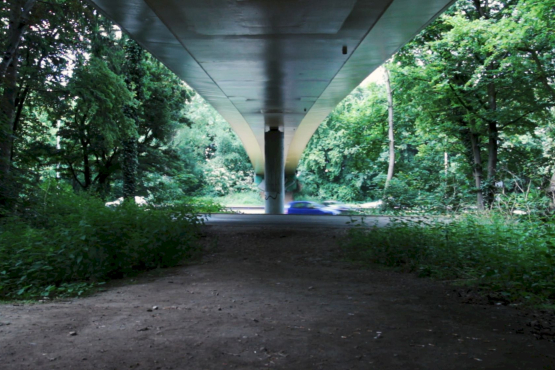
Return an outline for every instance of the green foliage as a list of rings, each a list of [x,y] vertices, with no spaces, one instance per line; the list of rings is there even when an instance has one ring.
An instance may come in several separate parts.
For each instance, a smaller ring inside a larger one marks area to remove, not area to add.
[[[156,193],[156,186],[149,187],[142,181],[148,177],[163,177],[167,183],[175,176],[195,178],[199,175],[186,166],[191,163],[178,154],[172,141],[178,128],[190,123],[184,116],[184,106],[192,91],[170,71],[121,32],[118,27],[102,16],[89,5],[79,0],[56,0],[48,3],[37,2],[33,9],[29,27],[21,41],[18,57],[18,73],[12,105],[14,111],[13,134],[13,149],[11,153],[12,178],[8,183],[20,201],[25,191],[32,192],[38,179],[55,175],[72,182],[75,189],[93,191],[106,198],[119,197],[123,189],[121,183],[124,151],[132,169],[138,164],[137,193],[144,196]],[[194,190],[197,181],[185,182],[181,177],[175,186],[184,193]],[[6,34],[8,22],[0,23],[0,33]],[[5,16],[15,5],[11,4],[0,11]]]
[[[480,288],[487,292],[494,292],[509,301],[521,301],[531,303],[537,303],[555,300],[555,219],[541,220],[537,219],[515,219],[492,214],[488,216],[463,216],[452,219],[410,218],[393,219],[388,227],[367,229],[363,228],[352,230],[349,240],[345,247],[350,258],[356,261],[380,264],[416,273],[420,276],[428,276],[445,280],[460,280]]]
[[[113,278],[117,278],[145,270],[175,265],[184,259],[193,257],[199,250],[195,243],[199,226],[203,223],[195,207],[186,204],[163,207],[140,207],[129,201],[115,208],[105,207],[102,200],[86,194],[76,195],[69,189],[49,181],[39,196],[40,201],[25,216],[4,218],[0,226],[0,297],[20,297],[79,293],[85,291],[87,284],[101,282]]]
[[[225,120],[199,95],[195,95],[186,108],[186,117],[192,124],[181,129],[175,140],[179,148],[180,153],[194,163],[194,167],[202,172],[202,188],[197,193],[201,195],[221,197],[229,194],[254,191],[256,187],[253,182],[254,171],[249,158],[240,140]]]
[[[539,165],[537,150],[542,151],[541,145],[528,145],[530,151],[526,154],[518,145],[518,140],[534,136],[537,127],[552,125],[553,89],[549,82],[553,79],[552,57],[555,51],[546,39],[548,33],[541,28],[553,26],[547,13],[532,21],[528,11],[543,8],[543,4],[524,1],[503,1],[490,4],[479,1],[458,1],[452,10],[440,17],[393,58],[396,66],[397,99],[404,111],[407,107],[417,113],[414,117],[418,135],[424,139],[421,147],[442,145],[437,139],[443,138],[443,148],[450,157],[460,163],[457,173],[465,174],[475,196],[478,207],[491,206],[495,199],[496,183],[507,180],[507,174],[518,172],[523,163]],[[459,158],[452,158],[455,153],[462,154]]]
[[[387,109],[385,97],[385,89],[381,86],[371,84],[365,87],[360,87],[339,104],[326,120],[322,123],[310,141],[299,164],[298,177],[302,187],[302,196],[317,197],[323,199],[337,199],[345,201],[354,201],[377,197],[383,188],[377,184],[376,179],[379,174],[387,170],[387,159],[383,154],[383,148],[387,143]]]
[[[321,125],[307,146],[299,166],[299,179],[302,186],[302,197],[332,198],[347,201],[364,201],[382,199],[386,211],[415,210],[430,212],[449,212],[471,207],[507,208],[518,199],[526,199],[523,210],[534,207],[530,201],[538,202],[536,208],[546,210],[545,204],[549,199],[544,192],[553,173],[553,145],[555,90],[552,85],[555,77],[553,1],[510,1],[492,2],[460,0],[399,52],[388,65],[392,81],[396,151],[395,178],[385,190],[388,152],[385,87],[371,84],[359,87],[340,104]],[[530,196],[523,195],[533,183]]]
[[[185,197],[170,203],[174,206],[179,206],[181,205],[190,207],[194,207],[195,212],[205,214],[218,213],[222,213],[226,211],[226,207],[219,202],[215,199],[208,197]]]
[[[532,219],[535,218],[542,217],[551,213],[552,201],[546,195],[544,191],[530,182],[528,185],[527,189],[516,189],[519,191],[508,192],[504,194],[498,194],[496,201],[493,206],[495,211],[509,216],[515,214],[520,214],[524,218]],[[519,183],[515,183],[511,186],[519,187]]]
[[[239,205],[248,206],[260,206],[264,205],[264,201],[262,196],[261,196],[260,192],[234,192],[220,197],[209,197],[206,199],[211,199],[225,206]],[[202,198],[195,198],[198,199],[204,199]]]

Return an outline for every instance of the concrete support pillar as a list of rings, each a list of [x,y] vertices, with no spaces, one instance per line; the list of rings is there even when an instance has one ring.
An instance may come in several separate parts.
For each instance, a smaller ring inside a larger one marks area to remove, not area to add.
[[[275,127],[265,133],[265,214],[284,214],[284,134]]]

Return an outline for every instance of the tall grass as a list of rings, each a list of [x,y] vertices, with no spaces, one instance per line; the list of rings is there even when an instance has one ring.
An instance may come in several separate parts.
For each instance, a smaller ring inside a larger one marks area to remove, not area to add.
[[[352,230],[346,245],[346,250],[351,259],[366,263],[375,263],[397,268],[440,279],[459,280],[478,287],[485,291],[494,292],[505,300],[537,303],[555,300],[555,220],[520,220],[492,214],[479,216],[469,215],[450,220],[419,219],[415,221],[399,218],[393,219],[389,227],[381,228],[360,228]]]
[[[0,298],[20,298],[51,295],[80,294],[96,283],[150,269],[172,266],[187,258],[192,257],[198,250],[195,242],[199,227],[202,223],[194,208],[186,205],[157,208],[139,207],[132,202],[113,208],[105,207],[102,200],[86,195],[76,195],[69,191],[58,188],[51,188],[39,197],[40,201],[21,215],[2,218],[0,225]]]

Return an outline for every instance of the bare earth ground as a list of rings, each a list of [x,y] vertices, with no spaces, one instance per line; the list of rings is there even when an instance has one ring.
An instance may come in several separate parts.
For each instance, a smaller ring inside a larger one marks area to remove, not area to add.
[[[87,298],[60,302],[0,306],[0,369],[257,369],[265,367],[287,369],[555,369],[555,343],[551,340],[548,315],[537,316],[509,306],[474,303],[446,285],[410,275],[375,269],[361,269],[342,261],[338,243],[346,229],[282,229],[243,227],[207,226],[204,240],[208,251],[199,263],[146,274],[114,284],[106,291]]]

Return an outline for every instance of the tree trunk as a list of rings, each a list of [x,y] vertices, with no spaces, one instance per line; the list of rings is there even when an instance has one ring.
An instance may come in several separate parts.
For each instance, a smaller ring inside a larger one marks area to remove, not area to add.
[[[14,128],[14,123],[16,111],[16,99],[18,68],[18,51],[23,35],[27,29],[30,12],[37,0],[15,0],[10,9],[8,24],[6,48],[3,53],[2,59],[0,62],[0,83],[3,89],[2,95],[0,99],[0,208],[10,207],[10,205],[16,197],[15,188],[10,175]]]
[[[388,106],[388,112],[389,134],[389,163],[388,170],[385,187],[387,188],[394,174],[395,162],[395,150],[394,131],[393,108],[393,99],[390,81],[389,71],[384,67],[384,72],[387,92]]]
[[[487,175],[488,183],[486,195],[486,199],[488,206],[493,203],[495,195],[495,187],[496,173],[498,158],[498,144],[499,132],[496,120],[493,119],[488,122],[488,156]],[[488,91],[489,107],[490,111],[494,112],[497,110],[496,91],[494,82],[493,83],[488,84]]]
[[[137,107],[128,106],[124,108],[125,114],[135,122],[135,131],[127,133],[126,137],[122,142],[123,156],[123,193],[124,199],[134,199],[136,194],[138,166],[138,141],[139,113]],[[127,83],[128,89],[135,94],[135,98],[140,104],[144,100],[143,79],[145,72],[141,65],[144,55],[142,47],[132,40],[128,40],[125,48],[126,54]]]
[[[138,165],[137,139],[133,137],[123,142],[123,190],[124,200],[129,198],[133,199],[136,194],[137,173]]]
[[[118,150],[119,149],[115,148],[113,154],[107,157],[103,157],[104,161],[103,162],[99,159],[97,160],[97,164],[99,171],[97,178],[97,188],[98,192],[102,197],[106,197],[110,195],[111,185],[111,176],[114,172],[116,167],[113,162],[117,160],[118,154]]]
[[[9,64],[3,79],[3,93],[0,102],[0,207],[6,207],[10,199],[14,199],[13,188],[10,178],[11,158],[13,139],[13,128],[15,113],[15,105],[17,82],[17,50],[13,62]]]
[[[481,190],[483,174],[481,154],[479,146],[479,138],[478,134],[473,133],[469,130],[468,132],[470,140],[473,160],[473,173],[475,181],[476,192],[477,196],[477,206],[479,210],[484,210],[484,200],[483,195]]]
[[[16,55],[23,36],[28,26],[30,13],[36,2],[36,0],[15,0],[10,11],[9,27],[7,37],[7,42],[6,49],[0,63],[0,79],[2,79],[6,74],[10,64],[17,59]]]
[[[83,187],[86,191],[87,190],[89,189],[92,183],[92,172],[90,166],[88,147],[88,143],[86,141],[82,140],[81,139],[83,154],[83,166],[84,182]]]
[[[555,174],[554,172],[551,178],[548,187],[544,190],[546,190],[546,193],[550,199],[550,208],[552,211],[555,210]]]
[[[14,140],[16,137],[19,126],[21,119],[22,113],[25,103],[27,97],[30,89],[29,87],[25,87],[21,93],[16,97],[15,102],[15,116],[13,120],[12,129],[12,138],[10,158],[10,163],[13,163],[14,155],[14,147],[15,149]]]
[[[103,198],[108,196],[110,192],[111,185],[110,178],[111,172],[109,168],[103,167],[99,169],[97,188],[98,193],[103,197]]]

